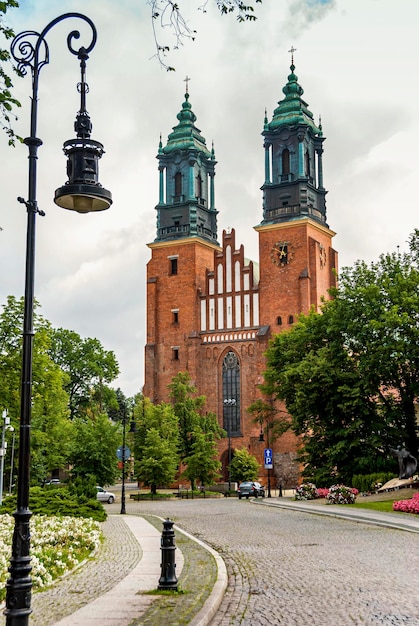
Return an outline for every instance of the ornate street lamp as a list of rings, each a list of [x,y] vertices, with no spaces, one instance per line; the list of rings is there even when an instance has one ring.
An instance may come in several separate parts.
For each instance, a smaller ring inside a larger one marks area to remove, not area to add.
[[[107,209],[112,203],[111,193],[103,188],[98,181],[98,161],[103,153],[103,145],[90,139],[91,123],[85,107],[85,99],[88,89],[85,79],[86,59],[96,43],[97,35],[95,26],[89,18],[79,13],[66,13],[51,21],[41,33],[26,30],[15,37],[11,46],[11,54],[22,74],[26,75],[29,67],[32,77],[32,91],[30,125],[30,136],[23,141],[29,149],[28,199],[18,198],[19,202],[25,204],[27,211],[27,229],[22,361],[19,453],[17,487],[17,508],[14,514],[15,522],[9,571],[10,576],[6,584],[6,626],[27,626],[31,611],[31,591],[32,587],[30,557],[30,533],[29,524],[31,513],[29,506],[30,450],[30,437],[32,390],[33,316],[35,257],[35,232],[36,214],[45,215],[38,207],[36,196],[37,172],[37,151],[42,142],[37,136],[38,83],[41,68],[49,62],[49,50],[46,35],[54,25],[68,18],[81,19],[90,26],[92,33],[91,41],[88,47],[73,48],[74,40],[80,39],[80,31],[72,30],[67,37],[67,49],[80,60],[81,80],[78,87],[81,95],[81,105],[75,123],[76,139],[65,142],[64,151],[68,159],[67,166],[68,182],[55,192],[55,202],[61,207],[83,213]]]

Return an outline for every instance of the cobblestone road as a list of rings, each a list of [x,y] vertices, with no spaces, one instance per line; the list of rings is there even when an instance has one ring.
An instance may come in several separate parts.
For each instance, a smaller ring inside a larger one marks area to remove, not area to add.
[[[419,544],[418,535],[402,531],[258,505],[233,499],[145,503],[130,503],[128,513],[152,513],[173,519],[179,526],[210,544],[222,555],[228,568],[229,586],[224,600],[213,624],[217,626],[237,625],[260,626],[284,625],[288,626],[419,625]]]

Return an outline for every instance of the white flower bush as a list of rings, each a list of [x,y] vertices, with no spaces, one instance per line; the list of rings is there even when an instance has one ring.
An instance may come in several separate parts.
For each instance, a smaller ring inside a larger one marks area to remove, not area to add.
[[[48,586],[56,579],[72,569],[100,545],[102,534],[99,522],[90,519],[71,517],[51,517],[35,515],[30,519],[32,577],[34,590]],[[14,519],[11,515],[3,514],[0,518],[0,600],[5,598],[5,584],[9,575],[8,571],[14,525]]]

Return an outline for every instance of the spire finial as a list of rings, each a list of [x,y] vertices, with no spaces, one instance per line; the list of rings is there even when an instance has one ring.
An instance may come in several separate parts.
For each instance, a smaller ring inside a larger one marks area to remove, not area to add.
[[[191,79],[187,74],[184,80],[185,83],[186,81],[186,93],[188,93],[188,84]]]
[[[287,52],[291,53],[291,65],[294,66],[294,52],[298,50],[292,45],[289,51]]]

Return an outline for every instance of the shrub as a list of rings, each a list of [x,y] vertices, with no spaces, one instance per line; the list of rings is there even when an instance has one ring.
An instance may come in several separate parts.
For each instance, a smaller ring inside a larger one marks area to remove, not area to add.
[[[419,514],[419,492],[413,495],[411,499],[405,500],[393,501],[393,511],[399,511],[416,514]]]
[[[351,488],[345,486],[345,485],[338,484],[331,486],[328,493],[326,497],[326,504],[354,504],[358,490]]]
[[[317,497],[320,498],[326,498],[326,497],[329,492],[329,488],[325,488],[321,487],[323,488],[317,488]]]
[[[378,473],[374,473],[366,475],[354,475],[352,478],[352,485],[357,488],[361,492],[366,492],[375,491],[377,485],[381,483],[381,485],[396,477],[394,473],[390,472],[382,472]]]
[[[78,497],[69,493],[67,488],[46,489],[39,487],[30,488],[29,506],[32,513],[35,514],[53,516],[67,516],[87,518],[91,518],[99,522],[105,521],[107,516],[106,512],[101,503],[96,500],[89,500],[85,497]],[[3,501],[0,512],[12,514],[16,508],[16,496],[8,496]]]
[[[318,498],[316,486],[312,483],[307,482],[300,485],[296,490],[295,496],[295,500],[310,500]]]

